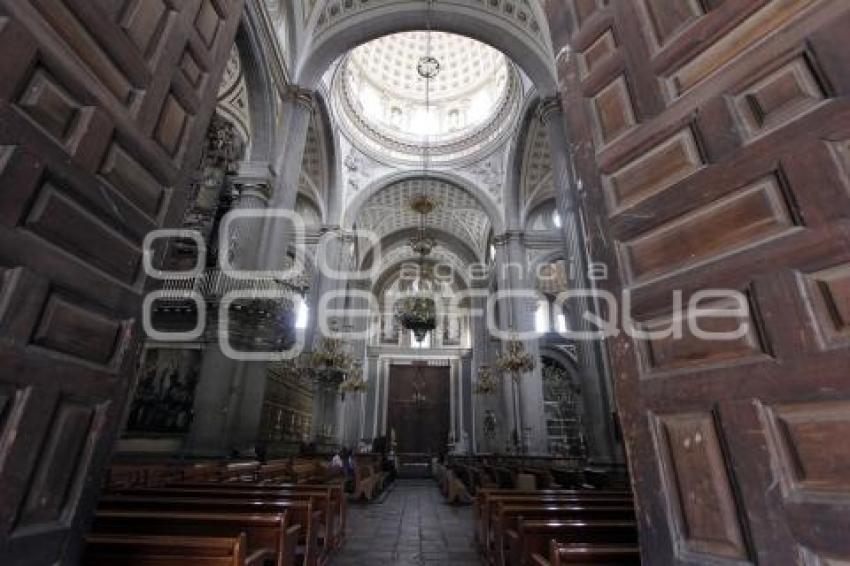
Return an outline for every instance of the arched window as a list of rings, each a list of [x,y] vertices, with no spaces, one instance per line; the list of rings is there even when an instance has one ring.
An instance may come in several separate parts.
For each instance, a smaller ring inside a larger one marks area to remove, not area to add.
[[[535,332],[542,334],[547,333],[551,331],[549,302],[542,299],[538,301],[535,313]]]
[[[298,300],[296,307],[296,311],[295,328],[301,330],[308,328],[309,318],[309,307],[306,301],[302,298]]]
[[[455,130],[460,128],[462,124],[461,123],[461,118],[459,110],[454,109],[449,112],[448,116],[449,126],[451,130]]]
[[[391,120],[391,124],[396,128],[401,128],[402,124],[403,114],[401,108],[397,107],[392,107],[391,112],[390,118]]]

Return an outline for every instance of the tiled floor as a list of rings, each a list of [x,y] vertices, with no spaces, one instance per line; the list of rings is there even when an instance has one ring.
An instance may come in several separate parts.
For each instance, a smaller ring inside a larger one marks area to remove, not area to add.
[[[330,566],[403,565],[440,564],[464,566],[478,566],[480,562],[473,541],[473,527],[472,510],[470,506],[453,506],[446,503],[432,480],[399,480],[383,503],[367,505],[349,505],[348,536],[344,548],[331,559]]]

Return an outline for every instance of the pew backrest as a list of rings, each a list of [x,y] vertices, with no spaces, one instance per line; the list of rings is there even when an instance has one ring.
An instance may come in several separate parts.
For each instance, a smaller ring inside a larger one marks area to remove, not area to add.
[[[639,548],[635,546],[585,545],[563,544],[553,540],[550,544],[550,565],[555,566],[561,566],[578,564],[585,565],[612,566],[637,566],[641,565]]]
[[[96,513],[92,531],[94,535],[115,534],[211,537],[230,537],[245,533],[248,553],[269,550],[273,552],[276,566],[287,566],[295,561],[295,548],[301,526],[290,524],[289,513],[275,514],[237,513],[216,514],[205,512],[190,512],[102,510]]]
[[[111,535],[91,535],[86,538],[85,550],[81,562],[81,566],[180,566],[190,563],[194,566],[246,566],[246,537],[244,533],[228,537],[189,537],[167,536]],[[261,558],[267,558],[267,553],[254,555],[252,562],[256,563]]]

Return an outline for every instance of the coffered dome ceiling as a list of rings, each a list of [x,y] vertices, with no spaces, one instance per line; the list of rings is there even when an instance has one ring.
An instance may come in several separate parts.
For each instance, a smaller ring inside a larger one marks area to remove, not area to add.
[[[334,98],[341,121],[356,142],[373,153],[403,161],[418,161],[426,144],[434,162],[447,162],[476,154],[501,140],[515,122],[519,111],[522,84],[516,69],[502,53],[473,39],[447,33],[418,31],[395,34],[372,41],[352,51],[343,61],[334,83]],[[433,57],[430,80],[422,75],[420,63],[425,56]]]
[[[476,199],[465,190],[453,184],[437,179],[423,179],[419,178],[401,181],[388,186],[369,198],[359,212],[356,223],[358,228],[374,232],[378,238],[382,239],[389,234],[419,226],[420,216],[410,208],[410,201],[416,196],[424,194],[437,201],[437,207],[425,217],[425,225],[453,235],[462,241],[468,243],[470,248],[481,256],[485,247],[491,224],[489,216]]]

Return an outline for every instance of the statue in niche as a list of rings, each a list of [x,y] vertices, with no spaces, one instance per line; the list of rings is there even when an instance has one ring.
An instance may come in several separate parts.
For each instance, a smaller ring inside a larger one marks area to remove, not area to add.
[[[200,351],[187,349],[150,348],[146,351],[143,360],[141,375],[130,410],[127,425],[127,432],[132,434],[145,433],[157,433],[180,434],[188,432],[194,416],[193,410],[195,391],[199,378]]]
[[[483,423],[483,430],[485,437],[491,439],[495,436],[497,424],[497,420],[495,412],[492,410],[487,410],[484,412]]]

